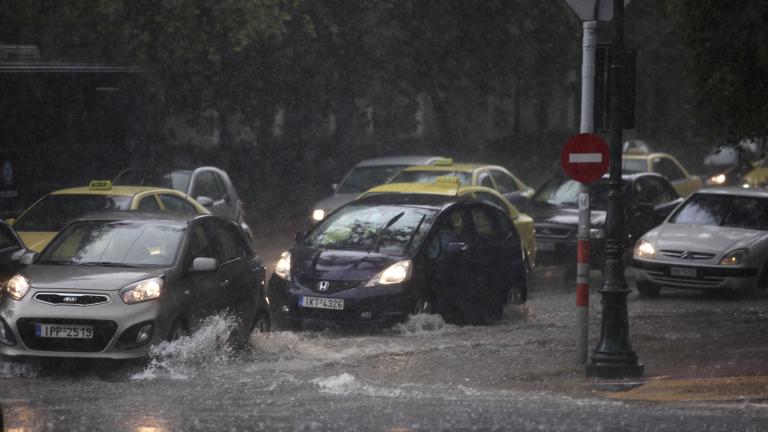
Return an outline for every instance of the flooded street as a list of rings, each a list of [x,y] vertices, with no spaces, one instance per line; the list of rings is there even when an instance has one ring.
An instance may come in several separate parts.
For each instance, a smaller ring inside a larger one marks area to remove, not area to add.
[[[4,409],[6,431],[64,430],[159,431],[186,430],[562,430],[764,430],[768,425],[768,405],[762,402],[664,404],[622,401],[608,396],[611,387],[583,375],[583,370],[575,365],[573,295],[553,287],[560,274],[554,270],[540,270],[528,305],[507,307],[502,321],[492,326],[455,326],[445,324],[438,315],[423,315],[382,331],[354,332],[336,330],[252,334],[250,352],[235,352],[223,342],[233,320],[225,316],[210,317],[206,326],[187,338],[157,347],[149,363],[131,366],[106,363],[56,368],[6,363],[0,364],[0,401]],[[682,292],[648,302],[630,294],[629,308],[635,347],[650,379],[681,371],[680,360],[688,356],[711,357],[710,376],[729,371],[721,351],[710,353],[705,337],[715,337],[712,319],[735,319],[729,343],[740,344],[738,334],[764,328],[768,313],[762,299],[733,300]],[[599,335],[599,308],[592,306],[591,351]],[[753,354],[743,347],[733,350],[734,359],[753,355],[760,359],[760,344],[755,342]],[[686,320],[657,333],[651,328],[657,325],[667,326],[682,314]],[[599,295],[592,291],[592,305],[599,304]],[[680,347],[676,355],[669,347]]]

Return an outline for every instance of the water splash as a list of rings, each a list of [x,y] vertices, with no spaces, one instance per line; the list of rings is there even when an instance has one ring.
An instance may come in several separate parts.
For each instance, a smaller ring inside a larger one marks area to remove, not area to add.
[[[6,362],[0,361],[0,378],[12,378],[16,377],[23,378],[33,378],[38,376],[38,368],[31,364]]]
[[[228,343],[229,336],[233,329],[239,324],[236,317],[223,313],[206,318],[198,329],[192,335],[183,337],[171,342],[163,342],[150,348],[150,362],[144,370],[134,375],[132,379],[154,379],[160,377],[167,377],[173,379],[186,379],[196,371],[206,369],[212,365],[222,364],[227,362],[235,357],[235,351]]]
[[[375,386],[361,382],[351,375],[347,373],[342,373],[340,375],[314,379],[309,382],[317,385],[323,393],[339,395],[361,395],[379,397],[406,398],[412,398],[419,397],[422,393],[414,391],[409,391],[402,388],[391,388]]]
[[[441,333],[448,330],[456,329],[457,327],[452,325],[446,324],[442,317],[437,314],[420,314],[418,315],[410,315],[406,322],[394,325],[391,330],[395,333],[407,336],[414,336],[429,333]]]

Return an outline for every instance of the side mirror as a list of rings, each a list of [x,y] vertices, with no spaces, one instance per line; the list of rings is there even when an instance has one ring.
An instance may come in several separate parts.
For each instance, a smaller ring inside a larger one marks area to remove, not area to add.
[[[306,233],[302,231],[297,231],[294,237],[295,243],[296,245],[303,243],[306,238]]]
[[[33,252],[27,252],[29,253],[24,253],[20,258],[19,260],[20,264],[24,265],[28,265],[32,264],[37,254]]]
[[[452,242],[447,244],[446,249],[446,255],[450,257],[455,257],[460,255],[460,254],[468,249],[467,243],[461,242]]]
[[[199,257],[194,259],[192,264],[191,271],[196,273],[197,272],[208,272],[217,270],[218,266],[218,262],[215,258]]]
[[[196,201],[200,204],[205,207],[211,207],[214,203],[213,199],[210,198],[205,196],[197,196]]]

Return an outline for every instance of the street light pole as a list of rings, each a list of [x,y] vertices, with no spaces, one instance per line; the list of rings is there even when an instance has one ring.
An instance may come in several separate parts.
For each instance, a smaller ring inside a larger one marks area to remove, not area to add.
[[[611,88],[610,151],[609,185],[605,260],[604,273],[604,284],[600,290],[603,308],[600,342],[593,352],[590,362],[586,368],[586,375],[604,378],[622,378],[643,376],[643,366],[638,363],[637,357],[630,344],[627,305],[627,296],[629,292],[624,275],[624,240],[625,234],[623,200],[622,161],[621,71],[623,67],[623,28],[624,0],[613,0],[613,41],[610,71]]]

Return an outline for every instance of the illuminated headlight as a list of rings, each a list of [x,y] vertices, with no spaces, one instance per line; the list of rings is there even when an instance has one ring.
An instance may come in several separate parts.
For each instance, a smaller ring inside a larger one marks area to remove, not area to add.
[[[591,228],[589,232],[590,238],[597,238],[597,239],[606,237],[605,236],[605,230],[601,228]]]
[[[724,174],[718,174],[707,179],[706,183],[708,184],[706,185],[721,185],[725,183],[727,179],[726,175]]]
[[[325,211],[322,209],[315,209],[312,214],[312,216],[313,220],[317,221],[321,221],[325,216]]]
[[[127,304],[134,304],[157,299],[161,294],[164,283],[161,278],[150,278],[129,285],[121,289],[119,293],[123,301]]]
[[[648,258],[652,259],[655,258],[655,249],[653,245],[648,241],[642,238],[637,244],[635,248],[634,255],[635,257],[644,258]]]
[[[750,184],[748,183],[743,183],[741,187],[745,189],[746,189],[750,188]]]
[[[290,280],[290,262],[291,256],[289,252],[283,252],[275,267],[275,274],[283,279]]]
[[[17,274],[8,281],[6,285],[8,294],[15,300],[20,300],[26,295],[29,290],[30,286],[29,280],[25,276]]]
[[[405,282],[410,279],[412,268],[412,264],[411,260],[403,260],[395,263],[372,278],[365,286],[387,285]]]
[[[732,251],[728,253],[721,259],[720,264],[723,265],[737,265],[742,264],[748,259],[749,255],[749,250],[745,248],[741,248]]]

